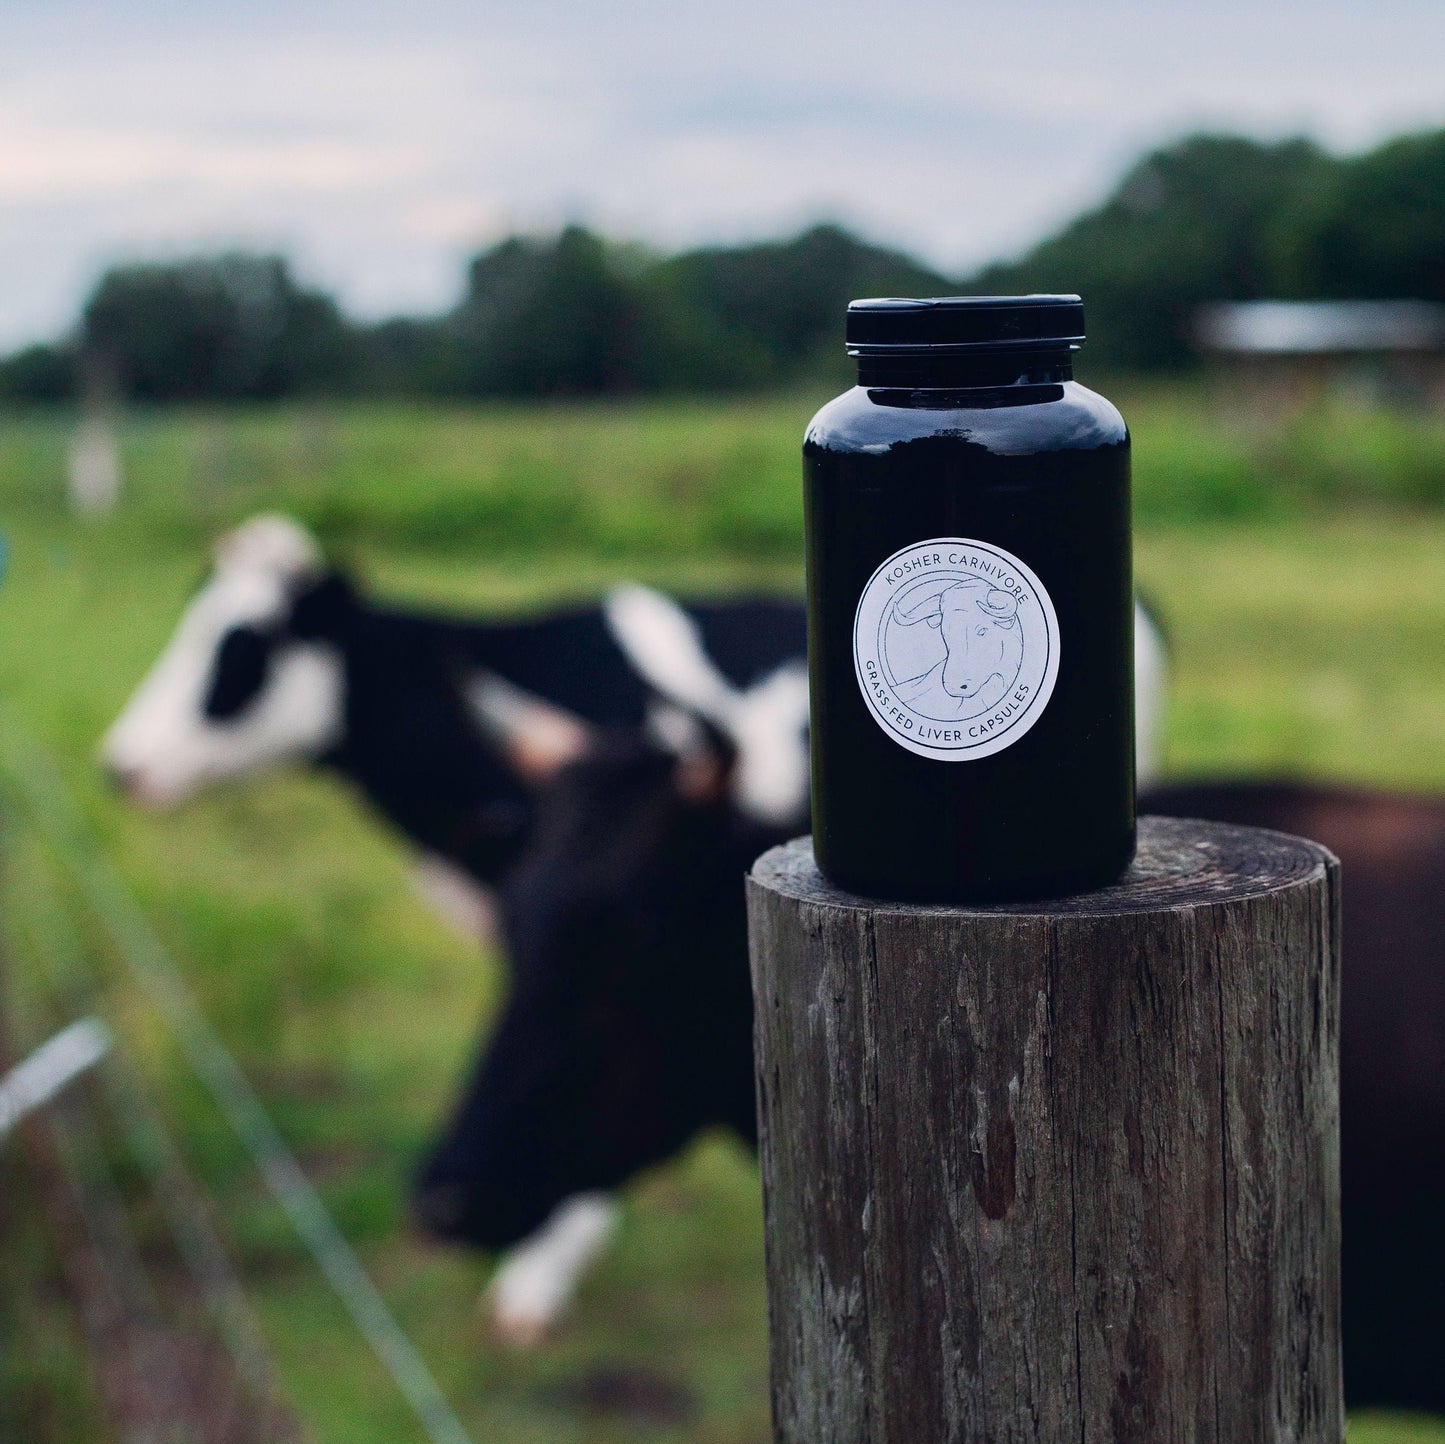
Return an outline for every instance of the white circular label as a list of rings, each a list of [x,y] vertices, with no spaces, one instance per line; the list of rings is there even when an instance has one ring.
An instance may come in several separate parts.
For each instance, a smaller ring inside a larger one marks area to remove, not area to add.
[[[854,667],[865,701],[878,724],[899,745],[922,756],[953,762],[993,755],[1019,740],[1042,715],[1055,685],[1059,659],[1059,627],[1052,601],[1036,575],[1018,558],[995,545],[965,538],[935,538],[898,550],[878,567],[861,594],[854,625]]]

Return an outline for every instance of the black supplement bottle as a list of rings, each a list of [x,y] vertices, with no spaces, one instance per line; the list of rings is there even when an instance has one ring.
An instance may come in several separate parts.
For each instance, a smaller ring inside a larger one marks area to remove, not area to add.
[[[804,445],[815,854],[820,868],[835,884],[858,893],[902,900],[964,902],[1057,895],[1114,882],[1134,854],[1133,619],[1128,430],[1115,406],[1072,380],[1072,353],[1083,340],[1083,308],[1077,296],[855,300],[848,309],[846,338],[860,384],[823,407],[810,424]]]

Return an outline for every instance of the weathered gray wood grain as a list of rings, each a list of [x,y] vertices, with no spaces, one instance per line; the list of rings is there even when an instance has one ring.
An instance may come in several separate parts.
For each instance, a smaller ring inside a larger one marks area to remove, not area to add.
[[[764,855],[749,880],[776,1433],[787,1444],[1011,1444],[1015,1441],[1209,1441],[1213,1444],[1338,1444],[1343,1429],[1338,1338],[1337,862],[1321,847],[1274,833],[1205,823],[1144,819],[1138,861],[1120,886],[1058,901],[969,909],[884,903],[837,892],[817,873],[806,838]]]

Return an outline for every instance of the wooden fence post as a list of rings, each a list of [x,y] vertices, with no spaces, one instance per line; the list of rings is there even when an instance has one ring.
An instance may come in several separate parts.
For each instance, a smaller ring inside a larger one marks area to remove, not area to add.
[[[1324,848],[1279,833],[1153,817],[1142,822],[1138,862],[1121,885],[1077,898],[969,909],[888,904],[837,892],[817,873],[807,838],[765,854],[749,879],[776,1440],[789,1444],[1075,1444],[1085,1441],[1335,1444],[1343,1437],[1338,1308],[1338,864]]]

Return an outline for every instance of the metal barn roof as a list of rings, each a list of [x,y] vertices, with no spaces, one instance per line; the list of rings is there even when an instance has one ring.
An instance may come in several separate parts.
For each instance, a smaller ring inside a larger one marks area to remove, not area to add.
[[[1217,303],[1200,309],[1195,333],[1204,349],[1233,353],[1319,355],[1445,349],[1445,306],[1414,300],[1392,301],[1264,301]]]

